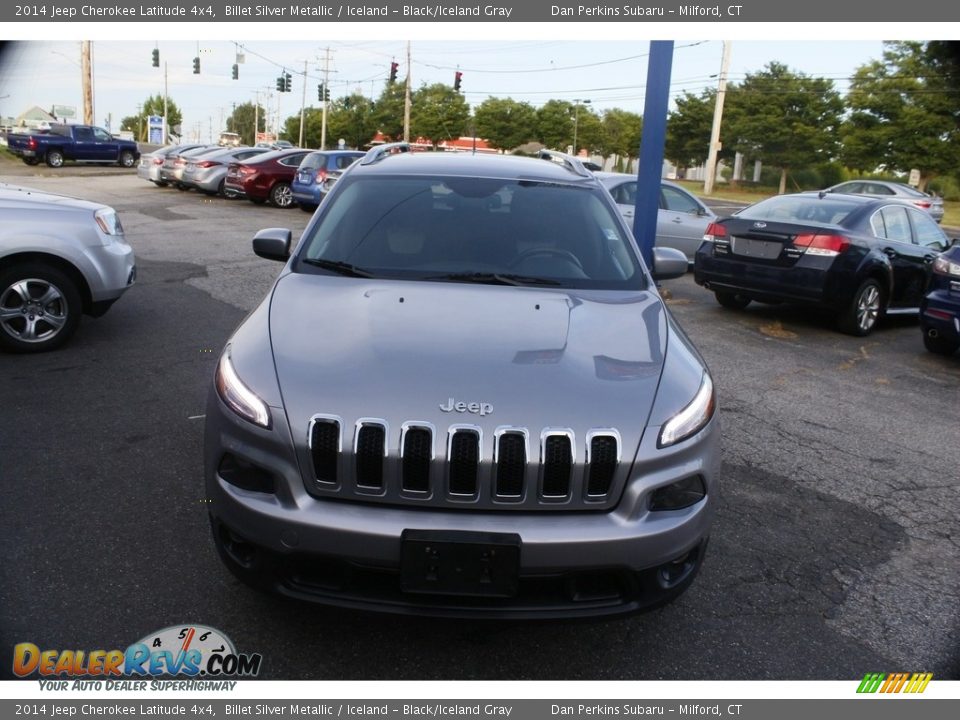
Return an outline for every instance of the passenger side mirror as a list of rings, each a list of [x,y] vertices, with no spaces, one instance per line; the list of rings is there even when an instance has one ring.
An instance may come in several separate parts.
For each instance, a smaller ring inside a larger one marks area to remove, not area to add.
[[[655,280],[662,280],[675,278],[683,276],[687,272],[688,266],[688,261],[686,255],[682,252],[674,248],[658,247],[653,248],[653,266],[652,273]]]
[[[285,262],[289,259],[292,233],[289,229],[279,228],[267,228],[257,232],[253,240],[253,250],[256,255],[266,259]]]

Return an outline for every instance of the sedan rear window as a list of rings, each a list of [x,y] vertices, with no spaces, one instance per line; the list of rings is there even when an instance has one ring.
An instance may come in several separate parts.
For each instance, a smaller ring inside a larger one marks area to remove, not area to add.
[[[805,224],[824,225],[833,225],[841,223],[847,216],[859,207],[860,203],[848,201],[835,195],[819,198],[815,195],[802,197],[792,196],[775,197],[764,200],[738,213],[738,217],[751,220],[765,220],[781,222],[801,222]]]
[[[596,189],[540,182],[458,177],[352,177],[348,174],[337,184],[340,189],[317,223],[310,229],[299,257],[308,266],[317,266],[316,260],[344,263],[371,276],[423,280],[455,280],[469,274],[501,281],[507,278],[521,284],[537,284],[537,279],[568,287],[604,289],[635,289],[643,286],[643,276],[632,245],[610,205]]]

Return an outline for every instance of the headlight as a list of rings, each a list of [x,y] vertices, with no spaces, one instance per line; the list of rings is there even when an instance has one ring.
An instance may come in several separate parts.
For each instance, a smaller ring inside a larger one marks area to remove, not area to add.
[[[221,357],[216,371],[215,384],[218,393],[223,402],[236,413],[248,421],[265,428],[270,428],[271,420],[268,407],[262,400],[239,379],[230,359],[230,350],[229,345]]]
[[[122,236],[124,232],[118,214],[111,208],[102,208],[94,213],[95,221],[103,233],[109,236]]]
[[[940,255],[934,260],[933,269],[936,273],[949,276],[960,277],[960,264],[949,261],[951,260],[945,255]]]
[[[716,406],[714,387],[709,374],[705,372],[699,389],[691,402],[662,426],[658,442],[658,448],[667,447],[686,439],[702,429],[713,416]]]

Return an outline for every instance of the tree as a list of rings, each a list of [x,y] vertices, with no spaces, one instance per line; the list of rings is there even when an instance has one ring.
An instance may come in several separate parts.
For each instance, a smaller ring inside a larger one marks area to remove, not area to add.
[[[567,101],[559,100],[549,100],[537,110],[537,130],[538,140],[549,148],[565,150],[567,146],[572,144],[573,124],[573,105]]]
[[[618,168],[625,169],[620,160],[626,158],[629,165],[629,158],[638,155],[642,131],[642,115],[616,108],[604,112],[602,119],[603,132],[601,142],[598,149],[605,159],[611,156],[616,156]]]
[[[708,157],[714,110],[716,99],[716,90],[707,89],[696,95],[686,92],[675,100],[676,109],[668,114],[665,148],[665,156],[676,165],[679,170],[704,163]],[[728,150],[727,155],[733,154]]]
[[[390,139],[402,139],[403,133],[405,95],[405,84],[401,82],[393,82],[386,85],[374,105],[373,123],[377,129]]]
[[[162,93],[148,97],[140,106],[140,114],[124,117],[120,125],[121,130],[127,130],[133,132],[137,141],[143,142],[147,141],[148,125],[147,120],[149,116],[162,116],[164,111],[164,101]],[[182,114],[175,102],[167,96],[167,122],[168,132],[177,134],[176,129],[182,124]]]
[[[375,119],[375,103],[360,93],[354,93],[348,96],[343,97],[330,104],[328,112],[328,146],[335,142],[342,137],[350,147],[360,149],[364,148],[374,137],[378,128]]]
[[[488,97],[474,111],[475,131],[478,136],[484,138],[494,147],[505,150],[512,150],[536,137],[537,123],[537,115],[535,109],[526,102],[520,102],[507,98],[498,98]]]
[[[743,83],[728,90],[729,111],[725,103],[725,120],[730,120],[726,132],[727,144],[748,157],[760,159],[781,171],[779,193],[785,193],[788,170],[829,161],[834,157],[838,146],[837,137],[843,110],[843,102],[832,81],[796,73],[780,63],[770,62],[763,71],[747,75]]]
[[[960,164],[960,68],[953,44],[941,42],[893,42],[885,44],[882,61],[873,61],[857,69],[847,97],[850,113],[842,128],[844,148],[842,158],[849,168],[867,172],[883,169],[905,173],[915,168],[921,171],[920,188],[924,189],[931,178],[947,173],[955,173]]]
[[[257,123],[256,132],[264,132],[266,127],[266,109],[260,105],[258,110],[251,101],[235,106],[231,114],[226,121],[226,131],[240,134],[242,144],[253,146],[256,142],[254,128],[255,116]]]
[[[463,136],[470,114],[469,107],[463,96],[448,85],[440,83],[420,87],[412,97],[411,126],[412,135],[430,138],[435,150],[440,141]]]

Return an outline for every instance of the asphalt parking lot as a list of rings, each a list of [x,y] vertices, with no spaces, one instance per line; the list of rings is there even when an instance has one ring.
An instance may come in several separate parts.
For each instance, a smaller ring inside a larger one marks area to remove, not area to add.
[[[831,328],[830,319],[801,309],[753,305],[741,312],[725,310],[689,276],[666,283],[669,307],[708,361],[719,391],[724,436],[722,496],[704,569],[692,588],[673,605],[642,616],[598,622],[507,623],[440,621],[357,614],[262,595],[240,584],[220,565],[208,533],[201,473],[202,415],[214,364],[227,336],[266,291],[281,265],[253,257],[249,240],[260,227],[289,226],[297,237],[309,215],[155,187],[126,172],[76,168],[57,173],[25,167],[6,181],[105,202],[118,209],[139,262],[139,282],[102,319],[87,319],[66,349],[38,357],[0,355],[0,470],[5,492],[0,508],[0,538],[7,553],[0,567],[0,653],[25,640],[47,648],[121,648],[155,630],[183,623],[200,623],[224,630],[240,651],[264,654],[263,677],[274,679],[647,679],[859,679],[867,672],[932,672],[937,677],[960,679],[960,354],[945,359],[925,352],[916,320],[887,321],[867,339],[841,335]],[[9,677],[11,665],[0,656],[0,678]]]

